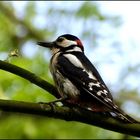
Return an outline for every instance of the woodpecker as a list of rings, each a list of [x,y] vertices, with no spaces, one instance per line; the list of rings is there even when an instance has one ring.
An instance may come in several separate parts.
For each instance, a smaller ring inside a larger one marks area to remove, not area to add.
[[[55,84],[56,87],[60,95],[61,99],[65,99],[68,103],[75,105],[94,112],[107,112],[113,117],[127,123],[137,123],[137,121],[126,114],[117,106],[113,100],[111,93],[101,77],[97,70],[94,66],[85,55],[84,52],[84,48],[82,43],[79,38],[73,35],[69,34],[65,34],[60,36],[54,41],[52,42],[38,42],[38,45],[45,47],[50,48],[50,49],[52,53],[52,57],[50,63],[50,70],[54,80]]]

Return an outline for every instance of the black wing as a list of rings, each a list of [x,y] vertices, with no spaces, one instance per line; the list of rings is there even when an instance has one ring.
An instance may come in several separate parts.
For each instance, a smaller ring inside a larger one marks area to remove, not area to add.
[[[77,52],[71,52],[70,56],[67,56],[63,54],[58,57],[58,63],[57,67],[60,72],[63,76],[68,78],[71,82],[79,87],[80,91],[81,89],[84,91],[89,95],[104,105],[110,109],[110,111],[113,110],[110,113],[111,116],[129,123],[138,123],[138,122],[126,114],[115,105],[113,101],[112,97],[109,91],[101,77],[96,69],[92,64],[86,57],[83,53]],[[80,59],[76,59],[76,62],[72,62],[73,59],[70,58],[71,55],[74,55],[75,58],[79,58]],[[93,78],[92,79],[90,75],[89,77],[89,72],[91,72],[93,76]],[[93,87],[89,87],[89,83],[93,83],[92,86]],[[101,92],[100,94],[96,94],[99,92]],[[78,64],[78,60],[79,62],[79,67]],[[111,114],[111,113],[115,113],[116,114]],[[83,94],[83,92],[80,93]],[[81,66],[82,64],[82,68]]]
[[[66,77],[81,90],[85,91],[86,93],[95,99],[102,103],[107,107],[111,109],[113,109],[114,104],[113,101],[112,97],[108,89],[104,83],[101,77],[95,68],[91,63],[86,57],[85,55],[79,52],[75,52],[75,53],[67,55],[68,53],[64,55],[64,54],[59,56],[58,59],[58,69],[63,76]],[[76,57],[75,60],[76,58],[75,66],[74,63],[70,57]],[[81,67],[81,63],[82,65],[84,67]],[[79,62],[79,67],[78,64],[78,60]],[[89,75],[90,72],[90,77]],[[82,95],[82,92],[81,93]]]

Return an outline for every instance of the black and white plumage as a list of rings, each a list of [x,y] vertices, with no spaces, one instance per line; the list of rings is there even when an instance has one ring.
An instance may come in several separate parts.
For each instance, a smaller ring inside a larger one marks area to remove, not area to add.
[[[109,90],[102,79],[95,67],[92,64],[85,55],[83,46],[80,40],[75,36],[68,34],[66,34],[59,37],[53,42],[38,42],[39,45],[50,48],[52,52],[53,57],[52,55],[50,66],[51,71],[56,87],[62,98],[66,97],[66,101],[70,103],[95,112],[106,112],[110,113],[111,116],[119,119],[125,122],[131,123],[135,123],[138,122],[126,114],[121,110],[118,107],[114,102],[111,94]]]

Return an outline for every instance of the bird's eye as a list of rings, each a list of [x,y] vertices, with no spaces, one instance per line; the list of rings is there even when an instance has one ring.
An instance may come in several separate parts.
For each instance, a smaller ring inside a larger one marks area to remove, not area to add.
[[[63,37],[59,37],[57,40],[57,42],[61,42],[65,39]]]

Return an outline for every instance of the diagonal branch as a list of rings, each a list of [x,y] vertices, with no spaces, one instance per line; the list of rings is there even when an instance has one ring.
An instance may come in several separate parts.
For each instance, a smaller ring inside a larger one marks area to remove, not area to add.
[[[74,107],[70,107],[64,106],[60,107],[56,106],[52,106],[48,104],[44,104],[32,103],[17,101],[4,100],[0,100],[0,108],[5,111],[12,112],[18,112],[23,113],[41,115],[56,118],[65,120],[70,121],[75,121],[84,123],[96,126],[113,131],[131,135],[140,137],[140,124],[122,124],[122,123],[111,118],[107,117],[102,114],[93,113],[93,112],[81,109],[82,108]],[[34,74],[24,69],[14,65],[0,60],[0,69],[10,72],[19,76],[35,84],[49,92],[56,97],[59,98],[59,94],[57,92],[55,87],[44,80],[40,78]]]
[[[0,60],[0,69],[10,72],[23,78],[40,87],[49,92],[56,97],[59,98],[59,94],[57,92],[55,87],[46,81],[39,77],[33,73],[29,72],[29,71],[14,65],[4,61]]]

